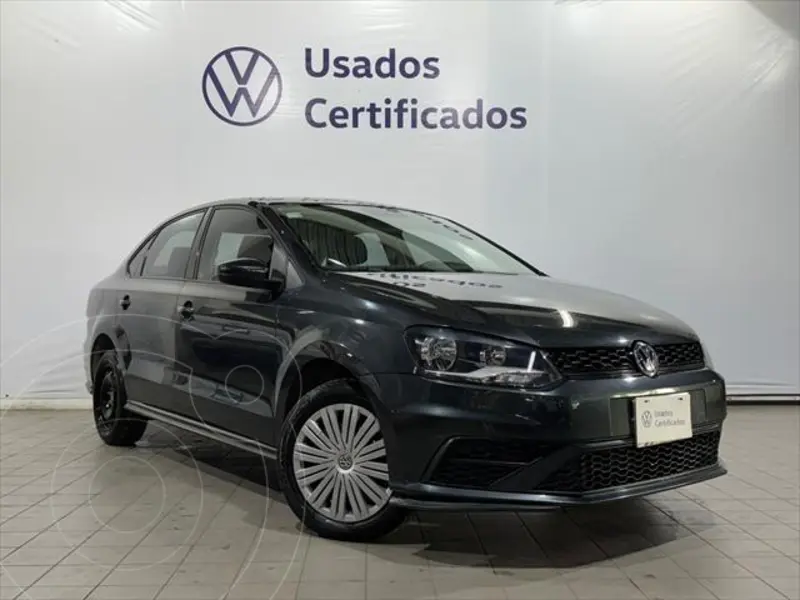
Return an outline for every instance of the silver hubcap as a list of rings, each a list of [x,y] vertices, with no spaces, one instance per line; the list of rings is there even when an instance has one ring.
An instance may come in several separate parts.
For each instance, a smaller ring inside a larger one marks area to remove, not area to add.
[[[314,413],[303,425],[297,437],[293,452],[293,464],[296,481],[306,500],[317,511],[332,519],[342,522],[359,522],[369,518],[383,508],[389,500],[388,471],[385,447],[377,419],[368,410],[353,404],[342,403],[328,406]]]

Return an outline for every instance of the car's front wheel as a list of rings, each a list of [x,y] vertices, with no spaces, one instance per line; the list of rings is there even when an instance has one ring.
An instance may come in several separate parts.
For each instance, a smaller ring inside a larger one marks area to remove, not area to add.
[[[401,524],[405,516],[404,511],[390,504],[389,474],[386,449],[380,425],[369,404],[360,392],[348,380],[336,380],[321,385],[302,397],[291,411],[283,426],[279,456],[281,487],[291,508],[307,527],[322,536],[341,540],[366,541],[378,538],[392,531]]]

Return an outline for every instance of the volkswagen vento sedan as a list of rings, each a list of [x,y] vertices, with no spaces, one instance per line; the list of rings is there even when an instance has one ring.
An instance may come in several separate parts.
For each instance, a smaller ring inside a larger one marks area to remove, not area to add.
[[[335,200],[241,199],[196,207],[173,217],[148,234],[118,269],[91,291],[87,309],[86,370],[98,434],[107,445],[130,446],[143,436],[148,420],[156,420],[277,461],[280,484],[289,505],[305,525],[322,536],[352,540],[375,539],[399,526],[406,510],[519,510],[602,502],[653,493],[710,479],[726,473],[717,453],[726,406],[724,385],[694,331],[676,318],[626,297],[555,280],[485,237],[446,218],[402,208]]]

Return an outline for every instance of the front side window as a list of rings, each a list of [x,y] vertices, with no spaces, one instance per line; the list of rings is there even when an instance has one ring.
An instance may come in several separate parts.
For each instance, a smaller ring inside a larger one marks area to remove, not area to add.
[[[146,255],[142,276],[149,277],[183,278],[189,259],[193,242],[203,216],[203,212],[197,212],[180,218],[163,227],[156,236]]]
[[[222,263],[239,258],[256,258],[270,266],[272,255],[273,241],[266,227],[252,211],[238,208],[223,208],[214,210],[201,251],[196,279],[207,281],[217,280],[217,269]]]
[[[390,271],[457,272],[520,274],[540,274],[505,251],[454,222],[444,218],[408,210],[367,205],[280,203],[272,206],[297,235],[320,266],[327,269],[346,271]]]

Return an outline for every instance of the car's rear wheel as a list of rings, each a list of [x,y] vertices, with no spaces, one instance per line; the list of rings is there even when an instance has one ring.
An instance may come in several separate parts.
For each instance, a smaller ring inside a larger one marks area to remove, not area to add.
[[[378,538],[392,531],[401,524],[405,516],[403,510],[391,505],[387,455],[381,427],[369,404],[360,392],[348,380],[336,380],[321,385],[302,397],[290,413],[283,427],[280,451],[280,467],[281,485],[290,506],[303,523],[321,536],[342,540],[365,541]]]
[[[107,444],[113,446],[132,446],[141,439],[147,426],[147,421],[125,410],[124,406],[126,398],[122,377],[118,367],[116,351],[110,350],[103,353],[98,361],[95,369],[93,391],[93,411],[96,428],[101,439]]]

